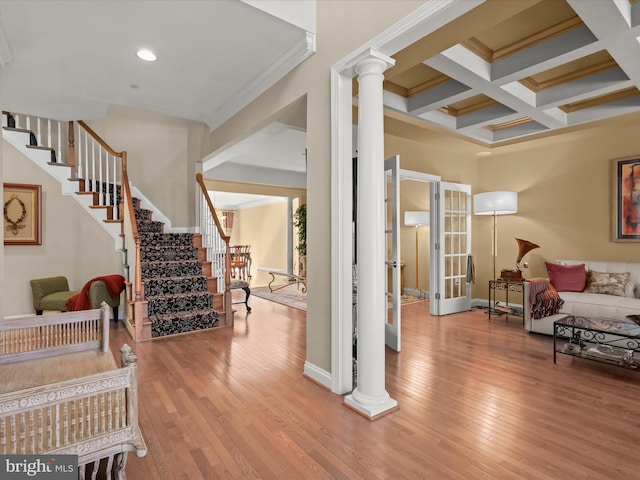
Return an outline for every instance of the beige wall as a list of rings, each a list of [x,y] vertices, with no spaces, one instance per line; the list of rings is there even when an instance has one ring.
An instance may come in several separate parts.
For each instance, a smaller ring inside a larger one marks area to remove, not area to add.
[[[231,238],[231,245],[251,245],[252,271],[251,287],[266,286],[272,278],[268,273],[257,271],[258,267],[271,267],[286,270],[287,262],[287,243],[286,239],[287,225],[287,200],[276,203],[238,210],[234,219],[234,226]]]
[[[96,276],[122,272],[121,254],[115,251],[115,241],[77,202],[72,196],[62,196],[60,183],[9,144],[3,140],[2,158],[3,182],[37,184],[42,185],[42,246],[4,246],[4,284],[2,305],[4,316],[34,314],[29,279],[61,275],[66,276],[72,290],[80,290],[86,281]]]
[[[560,258],[581,260],[640,261],[640,243],[622,243],[612,241],[612,219],[613,213],[611,159],[640,155],[640,139],[635,126],[616,128],[609,127],[592,127],[588,130],[532,142],[519,147],[508,147],[496,150],[497,155],[478,161],[480,167],[476,191],[513,190],[518,192],[518,214],[498,217],[498,249],[497,270],[514,267],[517,251],[515,237],[526,239],[541,246],[524,257],[531,265],[525,277],[546,276],[544,262]],[[483,252],[489,252],[491,221],[489,217],[475,217],[474,222],[476,264],[479,274],[478,285],[486,285],[491,269],[489,259]],[[475,294],[486,298],[483,288]]]
[[[365,1],[339,2],[323,1],[317,2],[317,52],[281,81],[219,128],[212,135],[212,146],[216,149],[237,141],[260,129],[264,123],[297,99],[307,95],[307,137],[308,159],[307,180],[308,230],[308,261],[307,362],[327,371],[331,371],[331,352],[330,241],[331,237],[330,216],[331,191],[330,150],[330,67],[421,5],[423,1]]]
[[[128,172],[131,183],[136,187],[165,215],[170,219],[172,227],[183,227],[195,225],[195,181],[196,165],[210,149],[208,130],[204,124],[156,113],[120,106],[111,106],[106,117],[87,121],[91,128],[116,151],[126,150],[128,155]]]

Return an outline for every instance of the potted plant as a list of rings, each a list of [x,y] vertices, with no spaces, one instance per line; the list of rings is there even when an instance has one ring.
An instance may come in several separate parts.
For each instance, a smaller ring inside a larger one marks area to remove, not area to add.
[[[306,221],[307,211],[306,204],[302,204],[295,210],[293,217],[293,226],[297,229],[298,243],[297,248],[299,255],[299,275],[305,277],[306,277],[306,258],[307,250]]]

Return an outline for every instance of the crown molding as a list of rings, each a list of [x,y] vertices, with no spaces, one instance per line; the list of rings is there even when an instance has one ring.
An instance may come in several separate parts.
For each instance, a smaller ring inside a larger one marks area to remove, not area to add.
[[[205,120],[211,132],[221,125],[271,87],[310,56],[316,52],[316,42],[315,35],[307,31],[305,41],[300,43],[268,68],[262,75],[255,77],[231,98],[215,111]]]

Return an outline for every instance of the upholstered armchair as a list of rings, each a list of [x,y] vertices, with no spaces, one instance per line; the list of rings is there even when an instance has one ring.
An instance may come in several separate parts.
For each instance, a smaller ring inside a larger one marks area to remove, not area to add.
[[[80,291],[70,291],[67,278],[63,276],[34,279],[30,281],[32,291],[33,305],[37,315],[41,315],[44,310],[62,311],[63,312],[67,311],[67,303],[70,298],[80,293]],[[89,297],[91,309],[99,308],[103,301],[112,307],[114,318],[117,322],[118,316],[118,309],[120,302],[120,296],[112,297],[106,284],[105,281],[95,280],[88,284]]]

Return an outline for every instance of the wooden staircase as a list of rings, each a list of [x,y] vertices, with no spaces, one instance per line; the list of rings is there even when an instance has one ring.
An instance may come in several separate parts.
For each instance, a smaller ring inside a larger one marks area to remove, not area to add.
[[[226,319],[231,312],[225,310],[224,293],[217,290],[218,281],[212,274],[211,262],[207,261],[200,234],[164,233],[164,224],[152,220],[153,210],[145,209],[143,200],[132,196],[126,166],[126,152],[116,152],[83,122],[60,122],[3,112],[3,137],[60,182],[64,194],[72,195],[115,238],[117,249],[122,251],[127,301],[125,324],[136,342],[156,337],[233,324]],[[175,268],[182,268],[181,262],[175,260],[176,255],[192,255],[192,259],[182,262],[188,272],[183,276]],[[170,271],[171,275],[158,274],[166,281],[158,282],[148,273],[150,268],[156,272]],[[179,238],[179,247],[169,244]],[[150,243],[158,248],[148,248]]]

